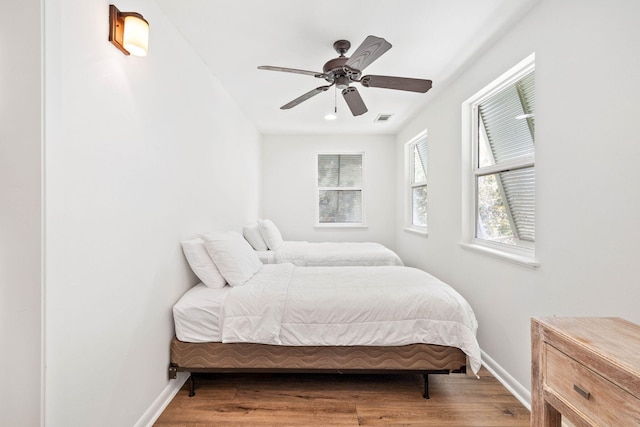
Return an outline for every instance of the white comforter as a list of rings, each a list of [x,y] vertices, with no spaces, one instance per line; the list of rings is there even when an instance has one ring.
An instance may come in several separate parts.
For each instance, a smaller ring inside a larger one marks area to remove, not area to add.
[[[322,242],[318,243],[302,241],[285,241],[282,246],[275,251],[274,263],[281,263],[289,262],[301,266],[365,266],[404,265],[396,253],[381,244],[368,242]]]
[[[246,284],[231,289],[226,298],[221,317],[222,342],[250,342],[267,344],[301,346],[326,345],[354,345],[391,346],[424,343],[459,347],[469,356],[471,368],[476,374],[480,366],[480,352],[476,337],[477,324],[474,313],[465,299],[451,287],[425,272],[414,268],[393,266],[376,268],[364,267],[297,267],[289,263],[263,266]]]

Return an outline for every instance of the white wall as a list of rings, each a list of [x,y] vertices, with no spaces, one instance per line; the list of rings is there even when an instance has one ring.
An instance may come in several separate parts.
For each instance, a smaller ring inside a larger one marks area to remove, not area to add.
[[[25,0],[18,2],[7,2],[2,6],[3,22],[0,28],[0,344],[0,364],[3,368],[2,380],[3,386],[0,390],[0,426],[34,426],[40,423],[41,343],[41,160],[41,83],[40,0]]]
[[[394,136],[316,135],[265,135],[263,139],[262,154],[262,215],[274,221],[282,233],[285,240],[330,241],[375,241],[393,248],[395,244],[394,233],[392,225],[395,217],[394,205],[396,200],[394,169]],[[316,182],[317,154],[323,152],[364,152],[365,163],[363,169],[365,216],[366,228],[335,228],[313,227],[316,222],[317,191]]]
[[[397,190],[402,190],[403,144],[426,126],[429,130],[429,236],[425,238],[402,232],[398,233],[397,250],[407,263],[427,269],[454,286],[471,302],[479,320],[479,339],[482,349],[523,386],[530,388],[530,342],[529,321],[532,316],[620,316],[640,324],[640,289],[637,270],[640,199],[634,190],[640,185],[640,143],[640,102],[640,57],[638,53],[640,2],[629,0],[604,1],[542,0],[526,17],[492,46],[397,136]],[[462,249],[458,244],[461,238],[461,133],[461,103],[532,52],[536,52],[536,131],[537,221],[536,256],[541,263],[539,269],[532,269]],[[399,205],[397,216],[399,222],[403,214]]]
[[[46,357],[45,422],[47,426],[133,426],[168,385],[169,342],[173,334],[172,305],[196,280],[182,256],[179,241],[196,233],[219,229],[240,231],[245,221],[258,215],[261,137],[152,0],[126,1],[116,4],[121,11],[139,11],[150,23],[150,46],[147,58],[127,57],[108,42],[108,2],[96,0],[49,0],[45,8],[46,48],[46,126],[45,143],[46,195],[45,253],[46,261]]]

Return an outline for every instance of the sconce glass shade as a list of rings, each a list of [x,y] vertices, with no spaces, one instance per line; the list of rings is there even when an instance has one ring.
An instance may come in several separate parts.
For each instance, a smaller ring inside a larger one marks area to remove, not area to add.
[[[135,56],[146,56],[148,48],[149,26],[148,22],[141,17],[133,14],[124,17],[124,21],[123,44],[125,49]]]

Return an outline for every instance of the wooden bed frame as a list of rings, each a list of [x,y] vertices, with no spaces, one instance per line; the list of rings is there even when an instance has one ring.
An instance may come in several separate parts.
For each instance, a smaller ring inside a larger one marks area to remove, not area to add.
[[[424,398],[429,399],[428,374],[448,374],[454,372],[466,373],[466,354],[458,348],[426,344],[415,344],[400,346],[283,346],[247,343],[193,343],[183,342],[174,337],[171,343],[169,374],[170,379],[176,378],[177,372],[190,372],[190,396],[195,395],[194,373],[270,373],[280,372],[301,373],[348,373],[373,374],[384,373],[421,374],[424,378]]]

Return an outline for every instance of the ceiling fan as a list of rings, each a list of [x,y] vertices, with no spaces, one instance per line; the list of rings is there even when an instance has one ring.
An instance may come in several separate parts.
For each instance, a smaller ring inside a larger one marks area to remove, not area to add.
[[[357,89],[349,84],[356,82],[366,87],[375,87],[423,93],[427,92],[432,86],[432,80],[375,75],[362,76],[362,71],[393,46],[384,39],[369,35],[355,51],[351,57],[346,57],[345,53],[352,47],[348,40],[338,40],[333,45],[339,57],[330,60],[324,64],[322,72],[318,72],[273,66],[259,66],[257,69],[287,72],[308,75],[325,80],[331,84],[315,88],[281,107],[282,110],[292,108],[318,94],[326,91],[334,85],[340,90],[349,108],[354,116],[358,116],[367,112],[367,108]]]

